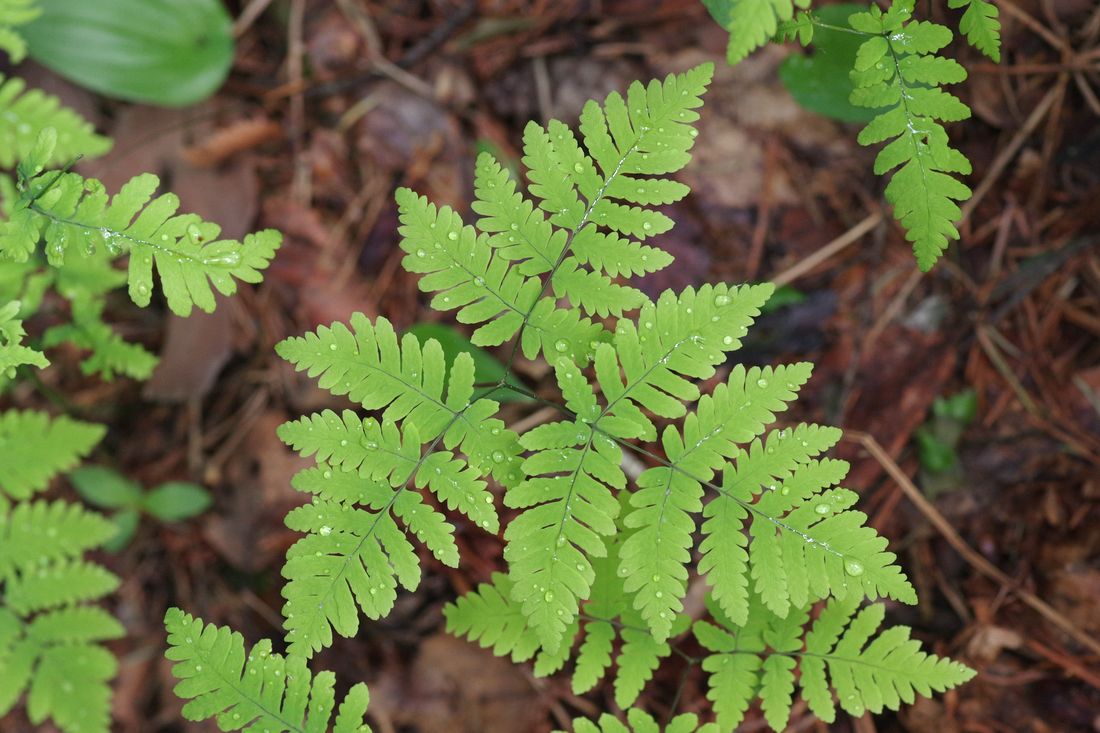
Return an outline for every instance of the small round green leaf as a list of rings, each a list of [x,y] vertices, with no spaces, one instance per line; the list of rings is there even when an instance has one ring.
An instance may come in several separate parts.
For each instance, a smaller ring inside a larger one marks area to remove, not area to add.
[[[186,482],[168,482],[151,490],[144,498],[144,508],[148,513],[165,522],[179,521],[193,517],[201,513],[211,505],[212,499],[208,491],[200,486]]]
[[[234,51],[231,19],[220,0],[40,0],[41,16],[21,29],[32,58],[76,83],[109,96],[173,107],[196,103],[214,93],[228,74]]]
[[[142,487],[115,471],[106,467],[93,465],[79,468],[71,472],[69,476],[76,491],[89,503],[100,508],[111,509],[133,508],[140,505],[142,498]]]
[[[140,513],[135,510],[125,510],[116,513],[110,518],[117,530],[115,535],[102,546],[108,552],[118,552],[125,548],[131,541],[136,531],[140,521]]]

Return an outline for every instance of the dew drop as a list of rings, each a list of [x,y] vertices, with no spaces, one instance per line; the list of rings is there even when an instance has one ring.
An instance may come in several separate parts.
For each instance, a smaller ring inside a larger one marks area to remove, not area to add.
[[[491,455],[492,460],[496,463],[500,463],[505,459],[504,453],[498,450],[499,451],[493,451]]]
[[[714,297],[714,302],[715,306],[720,307],[724,307],[730,303],[730,299],[727,295],[721,294]]]
[[[574,164],[573,168],[576,173],[582,173],[584,169],[581,163],[577,163],[575,164]]]
[[[767,379],[761,378],[757,380],[757,385],[762,388],[767,387],[768,383]]]
[[[416,252],[416,256],[420,258],[422,258],[426,256],[426,254],[425,250],[421,249],[417,249]]]
[[[332,529],[329,525],[324,525],[319,528],[319,534],[323,536],[328,536],[332,533]]]
[[[728,336],[723,337],[722,341],[724,345],[729,346],[733,344],[734,340],[732,336]]]
[[[545,592],[544,597],[545,602],[549,602],[553,600],[554,596],[553,592],[549,590]]]
[[[845,571],[852,576],[859,576],[863,574],[864,568],[862,564],[855,560],[847,560],[845,563]]]
[[[458,236],[457,232],[452,231],[447,233],[447,238],[452,241],[453,241],[457,240]]]
[[[830,513],[831,509],[829,505],[824,503],[822,503],[815,506],[815,512],[820,515],[825,515]]]
[[[563,339],[559,339],[554,345],[555,350],[560,353],[565,353],[569,351],[570,347],[569,342]]]
[[[644,231],[649,231],[653,228],[651,223],[647,221],[648,222],[644,222],[642,227]]]

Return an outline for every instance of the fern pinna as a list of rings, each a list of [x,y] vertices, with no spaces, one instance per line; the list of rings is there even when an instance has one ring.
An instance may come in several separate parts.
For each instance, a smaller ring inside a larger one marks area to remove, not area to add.
[[[866,597],[915,603],[915,592],[881,539],[853,507],[858,495],[839,486],[848,464],[824,456],[840,437],[837,429],[811,425],[768,430],[811,376],[808,363],[774,367],[725,366],[773,291],[771,285],[706,285],[649,298],[625,281],[668,265],[672,258],[647,242],[673,225],[657,207],[683,198],[688,188],[668,177],[689,162],[698,108],[713,70],[708,64],[585,105],[577,134],[564,123],[530,124],[523,135],[529,195],[498,161],[485,154],[476,161],[475,225],[405,188],[397,192],[405,264],[440,311],[454,311],[479,346],[509,345],[511,359],[545,359],[553,369],[560,418],[515,434],[496,414],[506,389],[536,395],[506,381],[477,386],[473,358],[462,352],[449,361],[438,340],[399,334],[390,320],[360,315],[277,345],[279,354],[322,386],[360,409],[325,410],[284,424],[278,434],[289,446],[317,461],[291,481],[312,500],[288,515],[287,525],[305,534],[288,552],[283,593],[288,661],[303,671],[305,659],[391,610],[399,588],[414,589],[421,576],[419,545],[446,565],[457,565],[456,521],[498,533],[497,486],[510,519],[503,533],[507,569],[445,609],[448,629],[549,675],[572,663],[574,691],[585,693],[611,674],[618,706],[630,708],[665,657],[675,654],[707,670],[717,722],[700,726],[695,716],[677,716],[664,730],[677,732],[731,730],[758,697],[772,726],[783,727],[797,682],[815,713],[833,717],[832,689],[846,711],[879,710],[961,683],[972,673],[963,666],[922,653],[902,626],[870,640],[885,606],[860,607]],[[185,698],[201,692],[212,701],[189,710],[193,717],[213,717],[228,731],[246,723],[225,717],[238,701],[243,653],[227,632],[206,630],[207,660],[225,673],[196,682],[195,666],[184,669]],[[610,716],[575,723],[576,731],[659,731],[658,723],[640,710],[629,711],[626,724]],[[171,657],[191,659],[200,627],[169,614]],[[684,611],[688,587],[706,584],[707,617],[695,620]],[[623,469],[626,449],[641,454],[649,466],[633,477]],[[709,653],[697,660],[679,648],[690,635]]]

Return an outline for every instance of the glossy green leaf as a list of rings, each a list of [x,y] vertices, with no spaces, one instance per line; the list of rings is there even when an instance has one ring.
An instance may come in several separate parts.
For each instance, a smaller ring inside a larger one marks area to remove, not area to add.
[[[231,66],[234,50],[231,20],[221,0],[40,0],[41,16],[21,29],[32,58],[76,83],[109,96],[167,106],[183,106],[195,103],[213,94],[223,82]]]
[[[165,522],[179,521],[193,517],[201,513],[211,505],[212,499],[208,491],[200,486],[186,482],[168,482],[151,490],[144,498],[143,506],[148,513]]]
[[[142,500],[142,491],[139,485],[111,469],[101,466],[85,466],[77,469],[70,473],[70,479],[75,489],[86,501],[100,508],[112,509],[131,508],[139,506]]]
[[[115,535],[102,546],[108,552],[119,552],[129,544],[137,530],[140,520],[140,513],[135,510],[123,510],[110,517],[110,521],[114,524],[117,530]]]

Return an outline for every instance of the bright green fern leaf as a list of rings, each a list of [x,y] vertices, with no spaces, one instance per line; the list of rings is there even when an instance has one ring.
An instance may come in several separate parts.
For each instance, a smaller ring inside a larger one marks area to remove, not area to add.
[[[36,89],[26,90],[25,82],[18,78],[6,79],[0,74],[0,168],[11,168],[31,152],[41,131],[52,127],[56,132],[56,143],[42,165],[65,165],[73,163],[79,157],[97,157],[107,152],[112,146],[111,139],[96,134],[94,127],[75,112],[61,105],[58,98]],[[0,27],[0,37],[4,33]]]
[[[693,627],[698,642],[712,654],[703,661],[703,669],[710,674],[708,698],[714,702],[719,725],[724,731],[738,727],[753,699],[759,698],[768,724],[776,732],[786,728],[797,683],[810,709],[825,722],[834,722],[836,715],[830,685],[844,710],[857,717],[868,711],[897,710],[902,702],[913,703],[916,693],[927,696],[957,686],[972,678],[975,672],[964,665],[921,651],[919,642],[909,638],[910,630],[903,626],[890,627],[872,639],[884,616],[882,603],[869,606],[858,612],[859,598],[828,603],[807,633],[801,632],[810,617],[804,609],[780,619],[754,601],[748,624],[739,628],[711,604],[717,624],[701,621]]]
[[[337,395],[345,395],[369,410],[384,409],[383,419],[404,420],[415,424],[423,441],[428,442],[445,433],[443,443],[448,448],[459,447],[471,460],[472,465],[506,484],[517,470],[519,446],[514,433],[504,428],[503,422],[494,417],[499,403],[487,398],[473,401],[474,360],[467,354],[458,355],[448,374],[443,347],[433,338],[421,344],[414,335],[407,334],[399,340],[391,322],[379,317],[373,325],[362,313],[351,316],[350,328],[340,323],[320,328],[314,333],[287,339],[276,346],[277,352],[299,370],[318,378],[319,386]],[[444,383],[449,389],[444,397]]]
[[[998,7],[987,0],[948,0],[948,6],[953,9],[966,8],[960,23],[960,28],[970,44],[994,61],[999,63],[1001,56],[1001,27]]]
[[[852,76],[855,87],[850,98],[853,105],[882,111],[861,132],[858,139],[863,146],[889,141],[876,157],[875,172],[881,176],[893,171],[885,193],[914,248],[920,269],[929,270],[952,239],[959,237],[955,224],[962,212],[957,203],[970,198],[971,190],[954,176],[971,173],[971,165],[963,154],[951,147],[943,123],[968,119],[971,110],[956,97],[942,90],[939,86],[963,81],[967,75],[961,64],[935,54],[952,40],[950,29],[932,22],[911,20],[914,0],[895,0],[886,13],[873,5],[868,12],[852,14],[849,21],[854,30],[872,35],[860,46]]]
[[[437,560],[453,567],[459,562],[451,525],[415,491],[405,490],[408,483],[431,490],[441,502],[466,514],[483,528],[495,532],[499,526],[485,482],[460,459],[443,449],[421,455],[422,439],[415,423],[406,420],[402,431],[392,421],[363,420],[349,410],[340,415],[328,411],[280,426],[279,437],[304,456],[315,455],[320,466],[301,473],[294,486],[315,495],[314,502],[287,515],[290,528],[309,533],[291,548],[283,571],[289,582],[284,588],[286,625],[291,652],[307,656],[332,643],[332,630],[348,638],[358,631],[359,608],[370,618],[380,618],[392,608],[398,584],[413,591],[420,581],[419,560],[405,533],[414,535],[430,549]],[[366,505],[369,509],[352,509],[354,503]]]
[[[28,365],[44,368],[49,365],[48,360],[39,352],[22,344],[25,333],[21,322],[18,318],[22,304],[18,301],[13,301],[0,308],[0,378],[13,379],[18,367]]]
[[[68,343],[92,353],[80,363],[83,374],[100,374],[104,380],[112,380],[117,373],[134,379],[145,380],[151,375],[159,359],[139,344],[128,342],[101,319],[105,301],[102,297],[75,299],[72,304],[72,322],[50,328],[44,335],[43,344],[46,348]]]
[[[521,604],[513,599],[513,580],[505,574],[494,574],[492,582],[483,584],[444,609],[448,631],[476,642],[500,656],[510,656],[515,663],[535,658],[535,676],[546,676],[559,670],[570,655],[576,656],[571,686],[575,694],[585,694],[608,675],[613,679],[616,704],[625,708],[634,703],[662,660],[671,653],[670,645],[653,637],[632,605],[631,597],[623,591],[622,579],[616,575],[615,553],[611,552],[608,557],[593,560],[594,578],[590,597],[583,607],[584,617],[568,626],[563,635],[565,640],[554,652],[544,647],[538,631],[530,625]],[[676,620],[673,631],[678,634],[688,628],[688,619],[681,615]]]
[[[639,709],[633,708],[627,711],[628,726],[610,714],[604,714],[595,722],[585,719],[573,719],[573,733],[663,733],[713,733],[719,733],[716,724],[699,725],[697,716],[693,714],[682,714],[675,717],[663,729],[651,716]],[[564,733],[562,730],[555,733]]]
[[[271,651],[271,643],[265,639],[247,651],[241,634],[209,624],[173,608],[165,616],[169,647],[165,656],[174,663],[172,672],[180,681],[174,692],[187,702],[183,709],[184,717],[195,722],[214,718],[221,731],[248,730],[276,733],[370,733],[364,718],[369,702],[369,693],[363,683],[353,686],[337,709],[334,676],[330,671],[312,674],[301,656],[284,657]]]
[[[620,569],[628,591],[637,593],[633,601],[659,641],[669,636],[672,620],[682,608],[695,527],[694,515],[702,511],[703,484],[739,452],[737,445],[757,438],[793,398],[810,375],[811,364],[774,368],[735,368],[726,382],[701,399],[696,410],[685,418],[682,434],[670,425],[663,433],[663,446],[670,465],[646,469],[638,479],[638,489],[631,497],[632,510],[624,524],[635,531],[620,549]],[[730,558],[713,556],[706,560],[724,565]],[[722,554],[741,550],[737,544]]]
[[[180,315],[188,315],[194,305],[209,313],[216,306],[212,287],[226,296],[235,292],[237,280],[257,283],[281,242],[281,235],[270,229],[246,236],[243,242],[217,239],[221,228],[192,214],[175,215],[179,201],[173,193],[152,198],[160,182],[155,175],[145,174],[135,177],[110,199],[99,181],[70,172],[45,171],[21,179],[22,196],[13,206],[9,222],[0,227],[0,255],[17,262],[26,261],[42,239],[48,261],[53,266],[62,268],[71,256],[85,256],[103,249],[113,257],[129,252],[129,290],[132,300],[141,307],[149,304],[152,294],[154,262],[170,309]],[[47,135],[39,141],[47,150],[55,136]]]
[[[442,311],[458,309],[457,318],[462,323],[481,324],[472,334],[473,344],[494,347],[512,338],[522,330],[521,351],[531,359],[541,352],[551,359],[564,354],[584,360],[591,350],[590,344],[602,338],[603,328],[574,309],[559,309],[551,298],[543,297],[539,278],[522,275],[523,263],[516,265],[509,259],[509,253],[490,248],[485,234],[479,234],[472,226],[464,226],[459,215],[448,207],[437,208],[426,199],[407,189],[398,189],[397,196],[401,221],[402,248],[408,253],[403,262],[406,270],[424,275],[419,282],[421,290],[438,293],[432,300],[432,307]]]
[[[83,552],[101,545],[115,533],[114,524],[100,516],[65,502],[21,502],[11,506],[0,496],[0,717],[4,716],[26,692],[27,715],[35,725],[50,720],[65,733],[107,733],[109,725],[110,683],[118,668],[114,657],[97,643],[123,636],[123,627],[105,611],[91,604],[115,590],[119,579],[101,567],[82,559]]]
[[[101,426],[79,422],[66,417],[51,418],[44,413],[8,411],[0,414],[0,443],[5,449],[0,450],[0,491],[15,499],[24,499],[45,488],[54,476],[73,467],[88,454],[104,435],[105,429]]]
[[[758,48],[766,43],[781,30],[781,24],[792,21],[796,8],[808,8],[811,0],[703,0],[704,4],[718,23],[729,32],[730,36],[727,52],[729,64],[737,64]]]
[[[36,0],[0,0],[0,49],[8,54],[12,63],[18,63],[25,58],[27,49],[25,41],[15,29],[19,26],[29,23],[40,15],[41,10],[35,6]]]
[[[717,603],[736,624],[747,623],[750,585],[772,612],[784,618],[789,610],[830,595],[841,599],[854,592],[874,597],[886,596],[909,603],[916,603],[915,592],[886,549],[887,541],[865,525],[866,515],[849,509],[858,497],[851,490],[829,488],[846,475],[848,467],[844,461],[814,459],[839,439],[839,430],[802,425],[792,429],[773,432],[743,448],[734,457],[734,464],[724,472],[721,492],[706,505],[700,571],[706,573]]]

